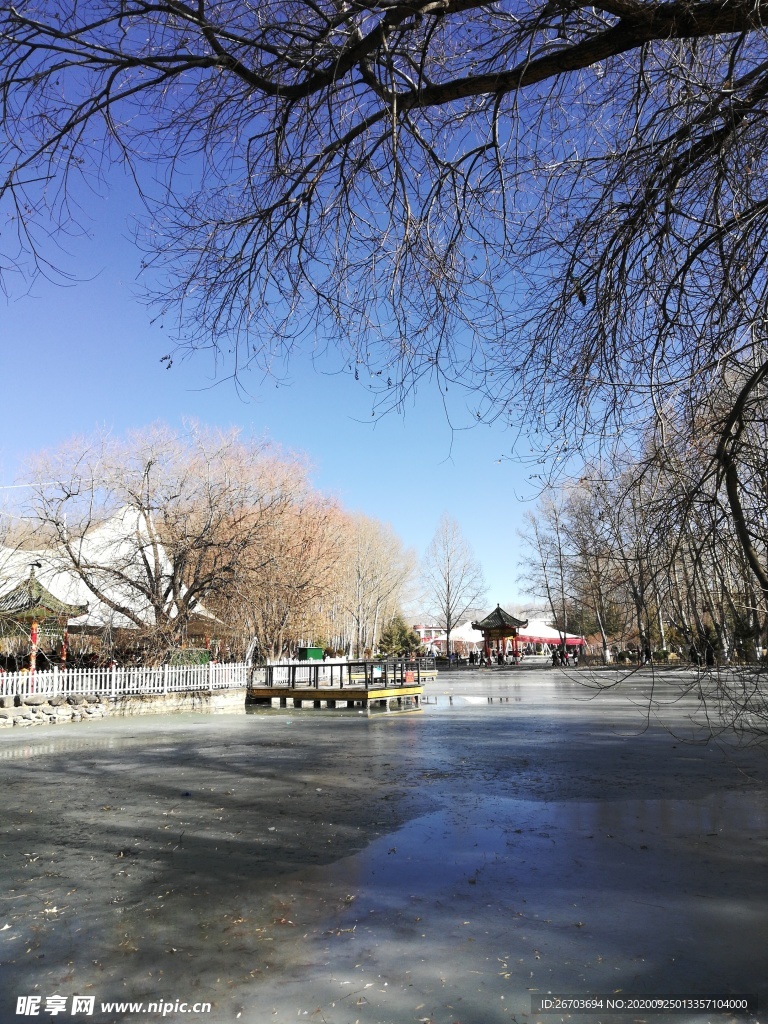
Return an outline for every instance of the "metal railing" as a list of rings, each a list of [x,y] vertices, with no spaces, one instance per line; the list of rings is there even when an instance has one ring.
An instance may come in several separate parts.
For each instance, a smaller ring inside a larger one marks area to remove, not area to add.
[[[362,661],[337,663],[323,662],[306,662],[257,666],[250,669],[248,682],[249,688],[300,688],[313,689],[326,688],[341,689],[353,687],[359,689],[393,688],[421,684],[428,678],[432,678],[436,675],[435,658],[421,658],[412,660],[398,659],[383,661]]]

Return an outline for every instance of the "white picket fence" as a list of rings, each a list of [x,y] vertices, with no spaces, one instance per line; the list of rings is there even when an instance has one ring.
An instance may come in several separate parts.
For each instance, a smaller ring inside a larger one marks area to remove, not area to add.
[[[247,680],[247,666],[242,663],[209,664],[205,665],[144,667],[146,666],[54,669],[40,672],[0,673],[0,696],[27,696],[33,694],[51,696],[76,694],[118,697],[123,695],[156,694],[195,690],[205,691],[244,687]]]

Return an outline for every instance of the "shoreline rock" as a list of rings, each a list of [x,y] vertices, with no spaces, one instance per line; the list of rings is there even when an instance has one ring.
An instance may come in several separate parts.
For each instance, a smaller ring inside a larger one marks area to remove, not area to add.
[[[216,691],[212,694],[204,691],[182,691],[166,694],[125,695],[114,698],[92,694],[34,694],[0,697],[0,729],[96,720],[111,716],[126,716],[196,711],[200,712],[245,710],[245,688],[238,687],[228,690]]]

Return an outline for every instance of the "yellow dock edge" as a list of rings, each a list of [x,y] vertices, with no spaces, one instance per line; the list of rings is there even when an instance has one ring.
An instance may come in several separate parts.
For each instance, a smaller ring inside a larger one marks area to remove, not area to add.
[[[247,697],[255,699],[280,698],[298,699],[307,701],[324,700],[336,700],[340,701],[353,700],[381,700],[409,696],[421,696],[423,692],[423,686],[417,685],[374,689],[367,689],[348,687],[341,689],[327,687],[313,688],[267,687],[252,687],[247,689]]]
[[[368,699],[386,699],[396,697],[419,695],[423,694],[423,686],[419,685],[405,686],[392,688],[372,689],[364,691]]]

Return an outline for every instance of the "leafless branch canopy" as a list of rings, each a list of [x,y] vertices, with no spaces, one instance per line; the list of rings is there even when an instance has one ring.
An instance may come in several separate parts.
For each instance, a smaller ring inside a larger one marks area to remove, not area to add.
[[[283,0],[182,3],[175,0],[25,0],[0,6],[2,197],[16,232],[3,231],[4,269],[50,268],[50,234],[75,229],[85,183],[99,189],[116,162],[133,175],[151,213],[144,238],[156,294],[179,309],[188,344],[234,347],[238,370],[288,353],[300,339],[341,346],[348,372],[370,374],[384,405],[397,403],[425,375],[469,387],[476,418],[506,417],[525,426],[533,443],[571,445],[677,411],[688,414],[727,363],[765,362],[767,160],[765,1],[605,0],[588,6],[572,0]]]

